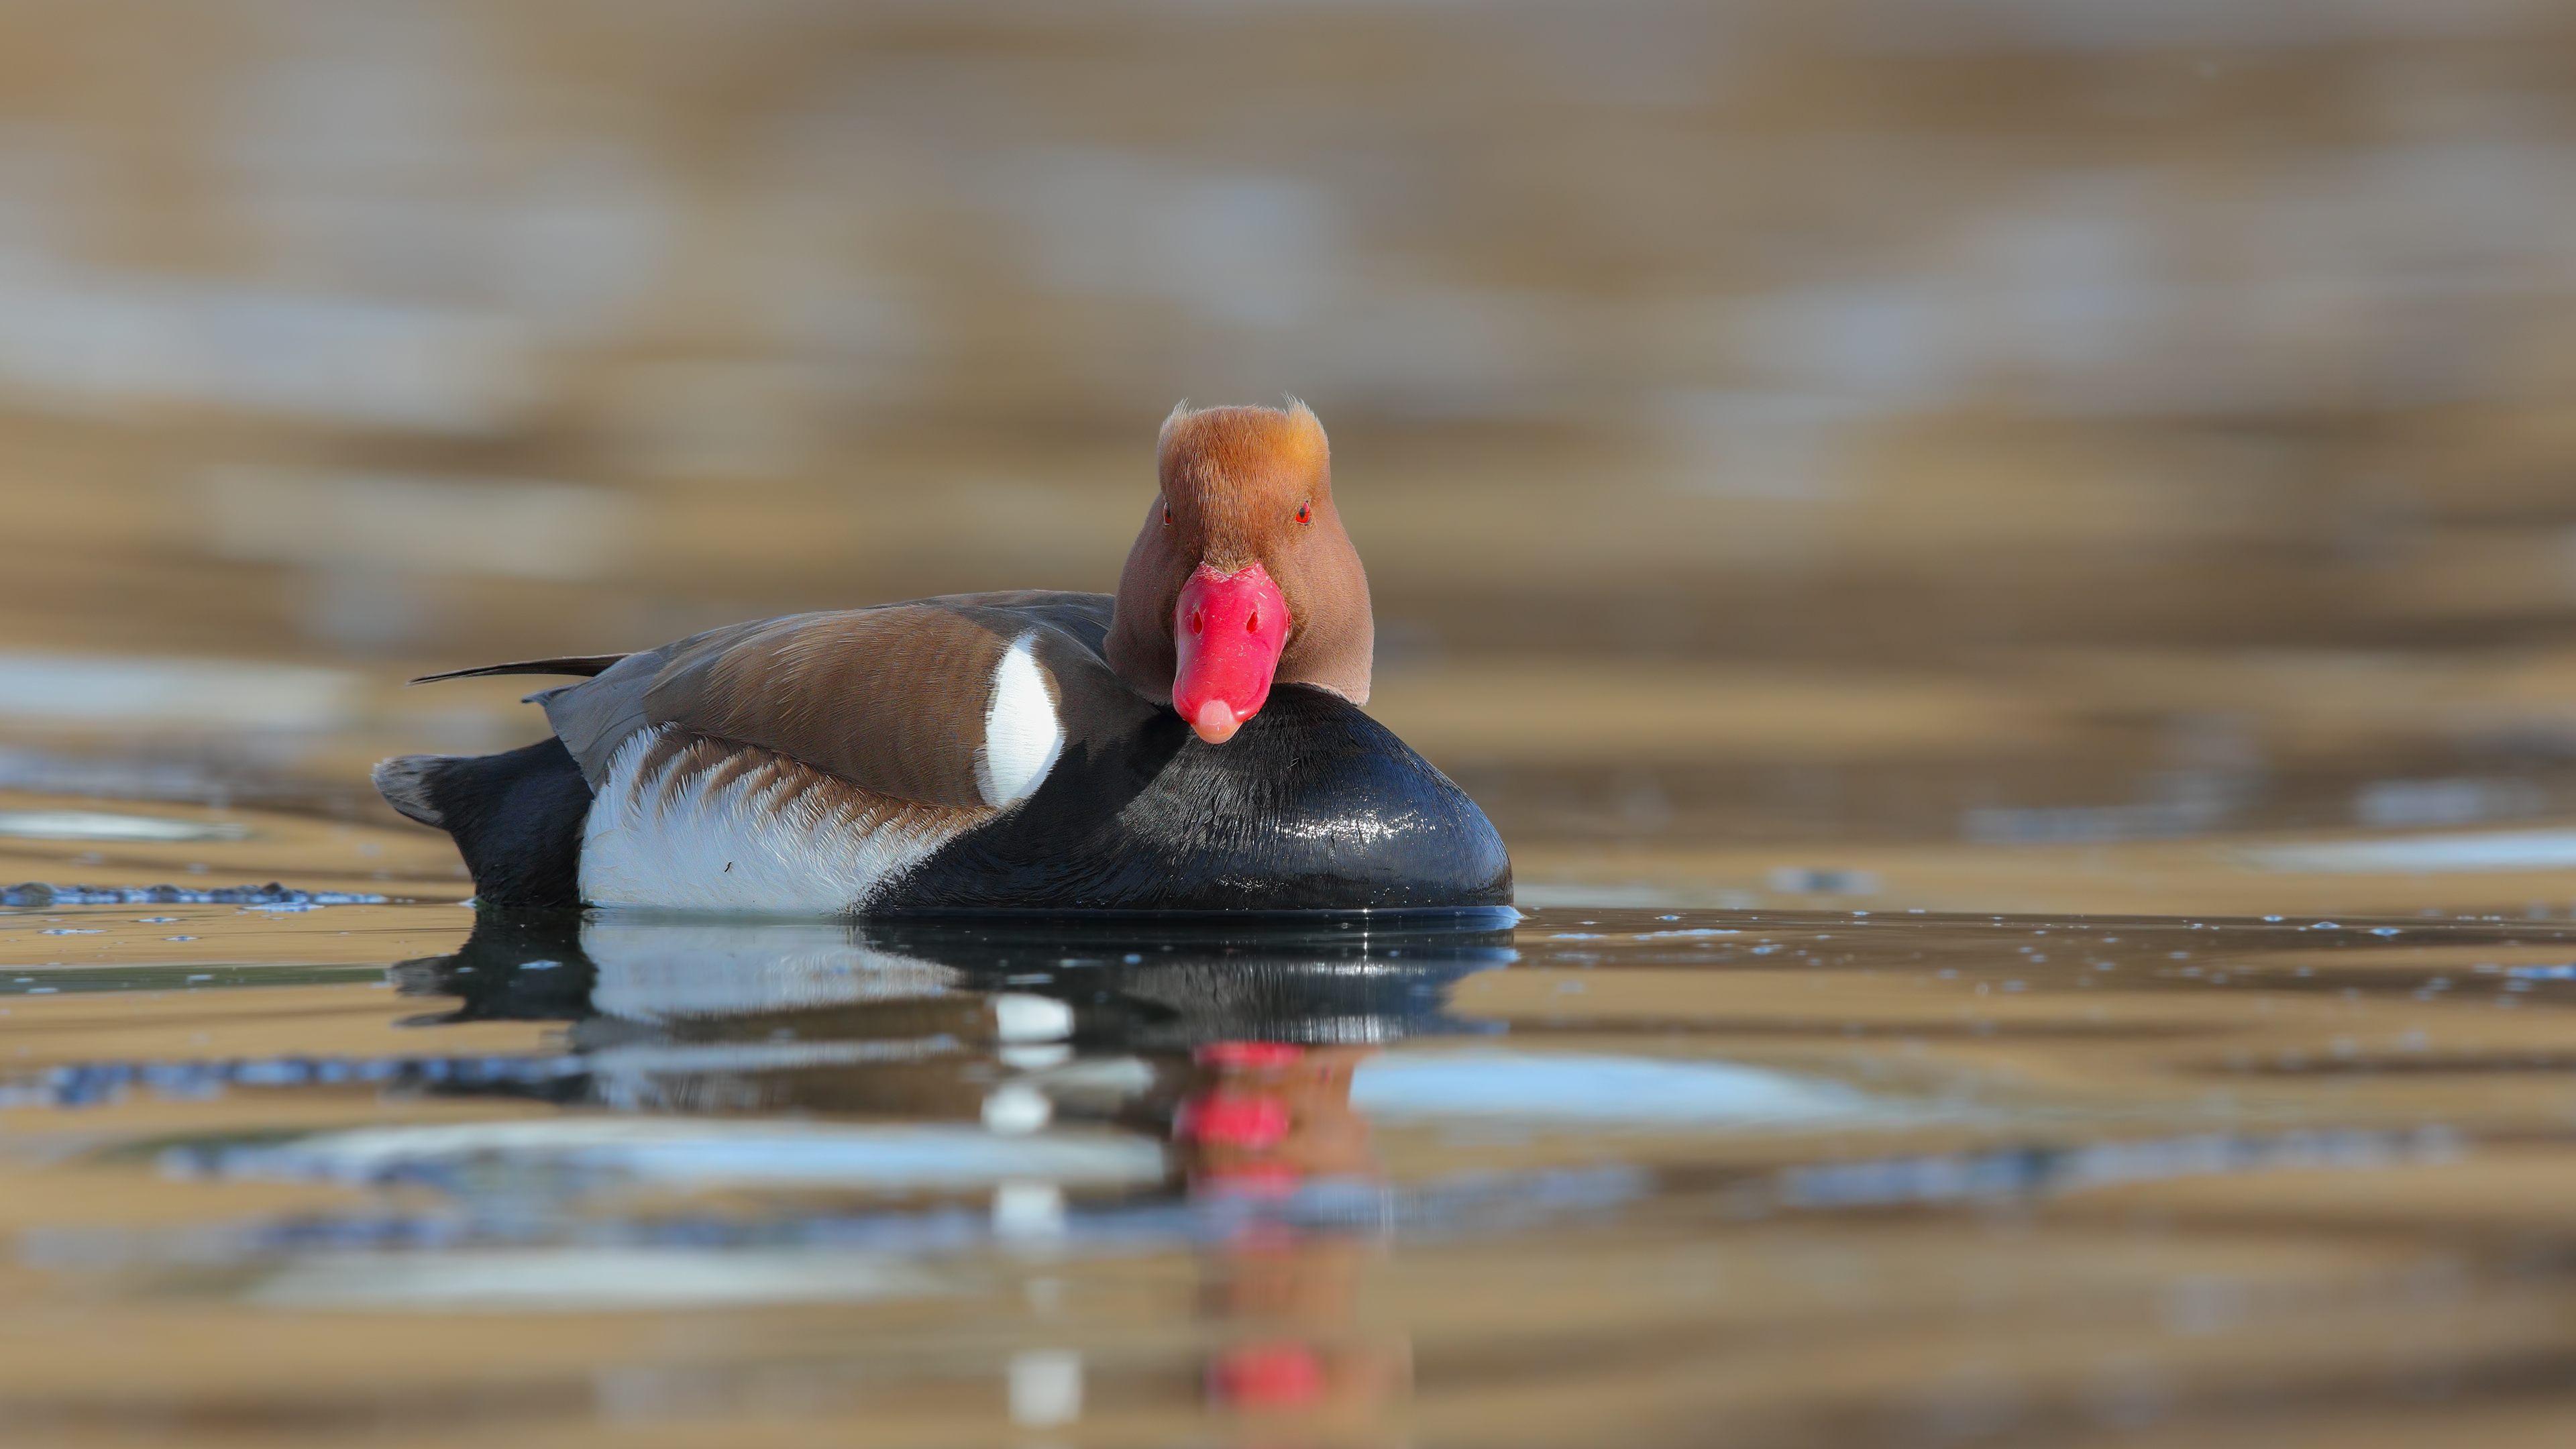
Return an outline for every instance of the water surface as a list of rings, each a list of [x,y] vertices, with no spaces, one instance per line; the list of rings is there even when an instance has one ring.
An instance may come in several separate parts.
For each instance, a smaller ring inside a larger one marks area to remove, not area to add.
[[[194,935],[214,952],[11,968],[0,981],[0,1212],[14,1252],[0,1275],[0,1416],[15,1443],[432,1443],[1341,1444],[2396,1443],[2434,1432],[2536,1442],[2575,1409],[2576,1305],[2567,1284],[2576,930],[2550,923],[1537,909],[1521,917],[1237,930],[508,917],[394,902],[279,912],[231,904],[55,905],[0,915],[0,951]]]

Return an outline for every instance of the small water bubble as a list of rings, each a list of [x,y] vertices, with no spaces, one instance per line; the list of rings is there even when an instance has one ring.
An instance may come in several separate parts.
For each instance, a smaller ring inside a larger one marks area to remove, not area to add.
[[[2283,916],[2275,914],[2266,914],[2261,919],[2269,923],[2279,923],[2285,919]]]
[[[2373,928],[2368,932],[2374,936],[2387,937],[2392,937],[2402,934],[2398,928],[2385,927]]]
[[[149,924],[157,924],[174,923],[182,918],[173,917],[152,917],[148,918],[138,918],[136,923]]]
[[[198,937],[191,935],[183,935],[163,938],[165,941],[176,942],[187,942],[196,940]]]

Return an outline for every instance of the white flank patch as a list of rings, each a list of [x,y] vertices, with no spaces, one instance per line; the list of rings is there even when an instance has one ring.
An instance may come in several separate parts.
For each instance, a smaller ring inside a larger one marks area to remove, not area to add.
[[[995,670],[992,695],[985,722],[985,740],[975,759],[978,787],[987,805],[1011,805],[1035,792],[1056,763],[1064,738],[1042,668],[1033,657],[1034,635],[1025,635],[1007,650]]]
[[[581,856],[582,897],[592,905],[629,905],[671,910],[807,915],[848,915],[951,838],[954,831],[892,821],[870,829],[842,825],[814,796],[792,797],[787,787],[759,771],[712,790],[695,778],[664,797],[658,778],[640,778],[642,760],[664,731],[640,731],[617,750],[588,816]]]

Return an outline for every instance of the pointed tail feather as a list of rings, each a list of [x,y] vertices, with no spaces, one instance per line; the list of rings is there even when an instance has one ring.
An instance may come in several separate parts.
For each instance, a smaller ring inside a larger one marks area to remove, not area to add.
[[[415,685],[463,678],[508,675],[564,675],[594,677],[629,656],[622,654],[588,656],[568,656],[549,659],[512,662],[431,674],[408,681]]]

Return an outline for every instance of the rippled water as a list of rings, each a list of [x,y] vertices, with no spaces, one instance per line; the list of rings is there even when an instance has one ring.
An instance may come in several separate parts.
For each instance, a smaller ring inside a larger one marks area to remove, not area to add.
[[[2359,0],[1617,0],[1571,5],[570,5],[266,0],[252,6],[0,5],[0,780],[0,1446],[1093,1445],[2556,1446],[2576,1439],[2576,874],[2576,108],[2576,6]],[[1321,411],[1379,631],[1371,712],[1472,793],[1511,844],[1525,917],[1279,932],[480,919],[447,839],[394,816],[364,784],[380,757],[510,749],[542,735],[525,678],[400,682],[493,661],[635,649],[755,617],[979,588],[1110,588],[1154,486],[1154,429],[1175,400],[1259,402],[1293,390]]]
[[[472,914],[452,904],[123,904],[24,906],[0,916],[0,954],[68,957],[0,978],[0,1209],[15,1253],[0,1270],[0,1416],[12,1443],[448,1443],[1325,1444],[2403,1443],[2432,1432],[2537,1444],[2576,1407],[2576,1296],[2569,1292],[2576,926],[2453,920],[2163,919],[1552,909],[1441,920],[1205,930],[1151,925],[750,923]]]

